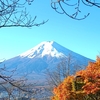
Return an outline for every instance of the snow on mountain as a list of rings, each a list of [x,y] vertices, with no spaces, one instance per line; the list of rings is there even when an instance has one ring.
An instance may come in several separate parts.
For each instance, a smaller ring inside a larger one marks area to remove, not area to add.
[[[72,51],[64,47],[53,41],[47,41],[43,42],[29,50],[21,54],[20,55],[6,61],[5,61],[1,64],[0,65],[1,66],[3,66],[5,64],[6,67],[11,69],[16,68],[20,71],[17,72],[22,73],[35,73],[39,74],[45,71],[47,70],[45,69],[52,69],[52,70],[57,66],[59,62],[61,62],[62,59],[66,59],[68,55],[71,55],[73,59],[81,65],[85,65],[85,66],[87,65],[89,61],[94,61],[92,60],[87,58]]]
[[[39,58],[46,56],[44,55],[49,55],[53,57],[59,57],[66,56],[61,52],[59,52],[55,49],[58,48],[59,48],[59,45],[56,43],[52,41],[47,41],[49,42],[43,42],[31,49],[26,52],[21,54],[20,56],[23,57],[33,58],[37,56],[37,57],[41,57]],[[57,48],[55,48],[55,47],[56,47]]]

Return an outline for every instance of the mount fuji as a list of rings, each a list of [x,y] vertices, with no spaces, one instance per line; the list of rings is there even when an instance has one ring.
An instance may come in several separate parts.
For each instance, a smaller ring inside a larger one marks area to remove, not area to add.
[[[84,67],[88,64],[89,61],[94,61],[92,60],[74,52],[64,47],[53,41],[46,41],[41,43],[29,50],[15,57],[4,61],[0,64],[1,72],[2,72],[2,68],[3,70],[4,72],[8,74],[10,74],[12,75],[11,73],[15,70],[14,74],[13,74],[14,77],[12,78],[20,78],[22,76],[22,78],[26,78],[28,79],[28,82],[33,83],[35,82],[36,87],[33,88],[39,91],[39,93],[35,94],[34,97],[38,99],[35,100],[50,100],[48,99],[44,99],[44,97],[51,97],[52,94],[50,90],[52,88],[48,85],[46,73],[49,73],[46,71],[55,71],[55,70],[59,63],[63,62],[61,61],[66,61],[66,60],[70,55],[73,63],[73,61]],[[3,69],[3,68],[5,68],[9,69],[7,72],[4,71],[7,71]],[[74,70],[74,67],[69,69],[71,69],[71,71]],[[26,77],[23,77],[24,74],[25,76]],[[27,74],[29,76],[26,76]],[[10,72],[10,73],[9,72],[10,69]]]
[[[70,50],[64,47],[53,41],[44,41],[46,42],[42,42],[36,46],[29,50],[15,57],[5,61],[1,64],[0,65],[1,66],[5,65],[7,67],[5,68],[12,69],[17,68],[18,72],[21,73],[32,73],[39,74],[44,72],[48,69],[53,70],[61,61],[62,60],[67,58],[69,54],[71,55],[73,59],[81,65],[85,66],[87,65],[89,61],[94,61],[90,59],[85,57]]]

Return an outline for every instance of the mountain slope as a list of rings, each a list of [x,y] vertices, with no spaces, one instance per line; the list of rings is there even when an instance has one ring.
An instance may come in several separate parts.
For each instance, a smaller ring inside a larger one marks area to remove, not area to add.
[[[53,41],[47,41],[43,42],[31,49],[21,54],[20,55],[6,61],[1,64],[0,66],[3,66],[5,64],[6,67],[12,69],[17,67],[17,70],[19,70],[19,73],[35,73],[39,74],[43,72],[48,68],[48,69],[52,69],[53,70],[61,60],[65,59],[69,56],[67,55],[71,55],[72,59],[73,59],[81,65],[85,65],[86,66],[89,61],[93,61],[92,60],[87,58],[72,51],[64,47]]]

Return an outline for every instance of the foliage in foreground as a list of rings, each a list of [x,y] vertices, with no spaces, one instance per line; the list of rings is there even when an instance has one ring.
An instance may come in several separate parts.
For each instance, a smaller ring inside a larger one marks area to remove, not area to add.
[[[50,99],[55,100],[100,100],[100,57],[97,57],[97,58],[96,62],[90,62],[86,68],[85,70],[81,70],[76,73],[75,76],[69,76],[63,80],[63,82],[53,89],[53,92],[54,96]]]

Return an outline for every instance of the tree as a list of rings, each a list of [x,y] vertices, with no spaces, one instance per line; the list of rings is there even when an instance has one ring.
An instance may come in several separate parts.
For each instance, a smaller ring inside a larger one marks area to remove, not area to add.
[[[73,74],[80,69],[81,69],[81,65],[80,67],[74,59],[73,59],[71,55],[68,55],[65,59],[61,60],[61,62],[57,65],[53,71],[51,69],[51,71],[47,69],[47,73],[46,73],[49,85],[51,84],[51,86],[56,86],[61,83],[63,79],[72,74]]]
[[[37,17],[35,15],[34,19],[31,15],[30,17],[27,11],[26,12],[26,7],[24,7],[28,4],[29,5],[35,0],[24,0],[26,1],[22,0],[24,1],[18,0],[0,0],[0,28],[5,27],[19,27],[17,26],[23,27],[27,27],[38,26],[43,24],[47,22],[45,21],[44,21],[40,23],[36,23],[35,21]]]
[[[76,73],[76,74],[72,76],[67,76],[69,77],[65,78],[63,82],[56,87],[55,87],[53,91],[54,95],[52,98],[52,100],[100,100],[100,59],[98,56],[96,62],[90,62],[88,66],[87,66],[85,70],[81,70]]]
[[[88,17],[90,13],[88,13],[84,15],[83,16],[83,17],[78,16],[83,13],[81,13],[82,11],[81,10],[81,6],[84,6],[86,9],[87,5],[89,7],[93,7],[94,6],[98,8],[100,8],[100,1],[96,0],[51,0],[51,6],[54,10],[60,14],[64,14],[73,19],[79,20],[83,20],[83,19],[87,18],[87,15]],[[72,12],[70,13],[69,11],[70,10],[74,12]],[[70,9],[68,10],[66,9]]]
[[[80,66],[78,65],[80,64],[77,64],[76,60],[69,54],[66,58],[61,61],[53,70],[54,71],[50,70],[47,70],[46,74],[47,78],[47,82],[49,86],[48,88],[48,92],[52,93],[53,88],[56,87],[61,83],[62,83],[63,80],[70,75],[75,74],[75,72],[83,68]]]
[[[10,71],[6,69],[8,68],[5,67],[1,68],[0,69],[0,93],[1,93],[5,96],[1,96],[1,98],[5,98],[6,96],[7,100],[17,100],[17,98],[20,98],[25,97],[26,93],[27,94],[27,98],[33,98],[33,97],[35,93],[34,89],[33,91],[34,87],[34,83],[32,84],[28,82],[27,81],[26,76],[18,77],[14,76],[14,74],[16,70],[16,69],[11,71],[10,69]]]

